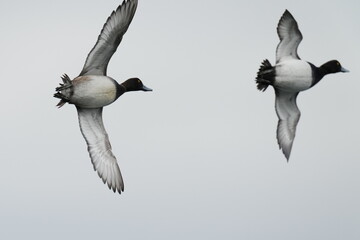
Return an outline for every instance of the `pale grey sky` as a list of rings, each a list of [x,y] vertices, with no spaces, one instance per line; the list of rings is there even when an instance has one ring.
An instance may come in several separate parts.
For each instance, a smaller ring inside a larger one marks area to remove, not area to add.
[[[237,239],[258,240],[267,239],[288,240],[319,239],[336,240],[341,239],[354,240],[360,238],[359,149],[360,123],[359,104],[360,75],[358,65],[360,30],[359,1],[285,1],[193,0],[171,1],[167,0],[139,1],[138,10],[130,27],[108,67],[108,75],[121,82],[130,77],[138,77],[155,91],[150,93],[138,92],[125,94],[118,101],[104,109],[104,122],[125,180],[125,191],[122,195],[114,194],[103,184],[93,169],[80,131],[74,106],[67,105],[59,110],[55,107],[57,100],[51,97],[64,72],[73,78],[79,74],[89,51],[93,46],[107,17],[122,1],[79,0],[36,1],[1,1],[0,6],[0,23],[2,34],[0,39],[2,92],[0,96],[2,104],[1,136],[0,213],[0,239],[172,239]],[[273,64],[278,40],[275,26],[286,8],[297,20],[304,38],[298,49],[300,57],[318,66],[329,60],[338,59],[351,73],[327,75],[317,86],[299,95],[298,104],[302,113],[289,164],[278,147],[276,140],[277,117],[274,108],[274,94],[271,88],[264,93],[257,91],[254,80],[261,61],[267,57]]]

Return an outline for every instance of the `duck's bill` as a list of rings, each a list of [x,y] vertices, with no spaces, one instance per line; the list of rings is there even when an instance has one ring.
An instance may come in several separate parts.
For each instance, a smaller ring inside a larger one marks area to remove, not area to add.
[[[154,91],[152,89],[147,87],[144,85],[143,84],[142,90],[145,91]]]
[[[340,71],[343,72],[350,72],[350,71],[346,69],[343,67],[342,66]]]

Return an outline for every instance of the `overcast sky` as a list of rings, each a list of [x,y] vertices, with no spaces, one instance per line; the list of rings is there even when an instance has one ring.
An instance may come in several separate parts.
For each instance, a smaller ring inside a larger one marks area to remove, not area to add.
[[[360,75],[359,71],[360,1],[299,1],[181,0],[140,0],[134,19],[119,48],[110,61],[107,74],[120,82],[132,77],[139,77],[154,92],[134,92],[123,95],[113,104],[104,109],[104,122],[125,180],[125,191],[122,195],[111,193],[93,170],[84,140],[79,130],[75,106],[69,105],[56,109],[57,100],[52,96],[63,72],[74,78],[80,73],[87,55],[94,44],[107,17],[123,1],[101,0],[23,1],[0,2],[0,44],[1,109],[0,239],[145,239],[170,240],[197,239],[302,240],[306,239],[351,240],[360,239],[360,177],[359,128]],[[293,14],[304,37],[298,51],[300,57],[318,66],[329,60],[336,59],[351,72],[328,75],[316,87],[298,95],[298,105],[302,113],[289,164],[278,147],[276,137],[277,117],[274,108],[274,91],[270,88],[264,93],[257,91],[254,80],[261,61],[267,57],[273,64],[278,40],[275,26],[286,8]]]

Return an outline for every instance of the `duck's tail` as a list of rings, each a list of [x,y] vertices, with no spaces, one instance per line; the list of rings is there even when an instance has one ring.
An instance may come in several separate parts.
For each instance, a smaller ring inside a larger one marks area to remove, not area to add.
[[[64,83],[60,83],[60,87],[55,88],[56,92],[54,95],[55,98],[59,98],[61,99],[59,103],[56,106],[60,108],[61,107],[67,102],[69,102],[71,95],[72,97],[73,92],[71,79],[69,78],[67,74],[65,74],[61,77],[63,82]]]
[[[269,85],[273,85],[273,84],[275,77],[275,69],[267,59],[265,59],[261,64],[261,65],[257,74],[256,81],[257,86],[258,90],[263,91],[265,91]]]

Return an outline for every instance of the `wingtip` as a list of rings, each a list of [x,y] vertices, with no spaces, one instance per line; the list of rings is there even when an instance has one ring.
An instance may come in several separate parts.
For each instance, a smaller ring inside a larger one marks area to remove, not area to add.
[[[112,189],[115,194],[116,192],[121,195],[122,192],[124,192],[124,187],[122,184],[119,189],[119,187],[115,187]]]
[[[292,145],[288,147],[280,147],[280,148],[282,151],[288,163],[290,158],[292,147]]]
[[[287,16],[286,15],[292,16],[291,12],[287,9],[286,8],[283,14],[283,16]]]
[[[124,193],[124,187],[122,185],[121,189],[117,189],[117,191],[120,195],[123,191]]]
[[[284,153],[287,163],[289,163],[290,153],[286,154],[288,153]]]
[[[136,0],[123,0],[123,2],[117,7],[115,11],[112,12],[117,12],[121,7],[128,3],[132,3],[136,5],[137,7],[138,1]]]
[[[120,195],[123,191],[124,193],[124,188],[123,184],[120,184],[120,186],[114,185],[113,185],[109,182],[107,182],[103,180],[104,184],[106,184],[110,190],[114,192],[115,193],[119,193]]]
[[[279,150],[281,150],[285,157],[288,163],[290,158],[290,157],[292,149],[292,144],[294,143],[290,143],[290,145],[284,145],[284,143],[282,143],[280,139],[277,136],[278,147],[279,145]]]
[[[280,24],[287,19],[290,18],[294,21],[296,22],[296,21],[292,14],[286,9],[282,15],[280,19],[278,25],[278,29],[280,25]]]

